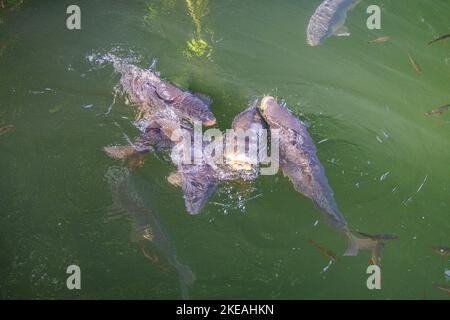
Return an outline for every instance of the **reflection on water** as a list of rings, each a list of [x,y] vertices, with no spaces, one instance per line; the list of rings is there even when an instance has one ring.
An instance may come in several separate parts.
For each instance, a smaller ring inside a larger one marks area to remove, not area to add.
[[[210,57],[213,49],[211,45],[206,41],[202,38],[203,29],[202,28],[201,20],[208,12],[208,0],[185,0],[186,5],[188,13],[192,19],[195,26],[195,30],[194,37],[187,41],[187,47],[185,51],[184,50],[184,55],[188,58],[205,56]]]
[[[185,7],[185,11],[190,18],[193,25],[193,29],[190,33],[189,38],[186,42],[185,48],[183,50],[183,55],[188,59],[204,57],[211,58],[213,47],[204,37],[206,33],[203,27],[202,19],[209,14],[208,0],[179,0],[177,1],[182,2]],[[170,17],[170,13],[176,9],[177,0],[159,0],[151,2],[147,6],[147,12],[143,19],[145,23],[152,27],[157,25],[156,18],[167,19]],[[211,33],[210,29],[207,33]]]

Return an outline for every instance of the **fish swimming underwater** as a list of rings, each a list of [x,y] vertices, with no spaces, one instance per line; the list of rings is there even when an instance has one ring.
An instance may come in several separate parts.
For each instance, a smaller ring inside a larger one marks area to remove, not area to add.
[[[324,0],[316,10],[314,14],[310,19],[307,30],[307,43],[311,46],[317,46],[324,42],[329,37],[333,35],[340,36],[348,36],[351,34],[345,24],[347,16],[347,12],[357,5],[361,0]]]
[[[168,235],[161,224],[157,216],[147,206],[136,190],[133,178],[128,169],[122,168],[110,167],[105,175],[109,185],[114,206],[124,211],[128,215],[132,222],[132,240],[137,242],[141,245],[144,255],[151,259],[155,263],[159,263],[159,255],[176,270],[178,274],[182,299],[188,299],[188,287],[194,283],[196,278],[194,274],[188,266],[180,262],[175,249]],[[152,256],[148,251],[155,252]]]
[[[412,66],[416,72],[416,73],[420,75],[421,73],[422,75],[422,69],[415,58],[409,53],[408,54],[408,55],[410,62]]]
[[[337,207],[332,190],[328,183],[323,166],[317,156],[317,151],[312,139],[307,131],[306,126],[291,113],[285,106],[281,106],[273,97],[268,96],[261,99],[260,109],[263,117],[266,121],[271,129],[278,129],[280,140],[280,166],[284,174],[293,184],[296,191],[304,195],[312,200],[323,214],[328,224],[333,228],[345,234],[348,240],[348,246],[345,255],[349,256],[353,256],[357,255],[359,250],[366,249],[372,250],[377,246],[378,241],[368,238],[364,239],[360,239],[354,236],[350,230],[344,217]]]
[[[449,256],[450,254],[450,247],[440,246],[433,246],[432,249],[434,252],[442,256]]]
[[[438,108],[432,110],[424,114],[427,116],[437,115],[441,115],[443,114],[450,109],[450,104],[449,104],[442,106]]]
[[[437,38],[429,42],[428,45],[431,45],[437,42],[445,40],[450,40],[450,34],[446,34],[448,35],[444,35]]]
[[[372,44],[377,43],[377,44],[386,42],[390,40],[391,38],[388,36],[381,36],[383,37],[379,37],[368,42],[368,43]]]

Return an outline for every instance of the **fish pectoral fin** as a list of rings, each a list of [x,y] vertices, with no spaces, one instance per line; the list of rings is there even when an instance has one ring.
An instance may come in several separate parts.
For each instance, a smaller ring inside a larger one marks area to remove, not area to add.
[[[350,36],[351,34],[348,28],[344,25],[342,25],[333,32],[333,35],[340,37],[345,36]]]
[[[219,181],[213,176],[212,169],[208,168],[209,169],[198,170],[200,171],[195,170],[182,173],[182,188],[184,196],[185,204],[186,208],[189,213],[194,215],[199,213],[206,203],[212,194],[216,189],[219,183]]]

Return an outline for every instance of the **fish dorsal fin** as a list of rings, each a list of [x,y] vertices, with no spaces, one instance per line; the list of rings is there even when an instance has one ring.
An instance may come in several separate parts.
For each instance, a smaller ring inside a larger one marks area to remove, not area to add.
[[[342,25],[333,32],[333,35],[340,37],[345,36],[350,36],[351,34],[348,28],[344,25]]]
[[[194,94],[194,95],[207,105],[210,106],[212,103],[212,99],[208,96],[202,93],[197,92],[195,93]]]
[[[150,71],[156,71],[156,67],[157,63],[158,62],[156,58],[154,58],[153,57],[152,62],[149,68]]]

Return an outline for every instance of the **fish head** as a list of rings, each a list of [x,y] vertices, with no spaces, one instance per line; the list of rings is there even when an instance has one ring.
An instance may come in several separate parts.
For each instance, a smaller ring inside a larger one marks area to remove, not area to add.
[[[249,171],[247,172],[254,171],[259,161],[258,154],[259,142],[261,131],[267,127],[266,123],[257,107],[257,100],[253,105],[237,115],[233,120],[232,127],[236,136],[235,141],[236,145],[231,153],[227,147],[226,161],[233,171]],[[245,145],[238,145],[243,143]]]
[[[201,122],[203,126],[208,127],[215,125],[217,121],[213,113],[210,109],[210,106],[203,101],[199,98],[193,95],[189,102],[186,102],[186,108],[183,108],[182,117],[191,122]]]
[[[316,37],[312,35],[308,34],[307,39],[307,44],[312,47],[319,46],[325,39],[325,37],[321,38]]]
[[[321,44],[329,37],[330,33],[330,32],[329,28],[319,21],[312,20],[308,26],[307,33],[307,37],[306,41],[309,46],[313,47],[317,46]]]
[[[262,98],[260,103],[259,106],[260,111],[264,114],[265,112],[278,106],[278,104],[275,98],[271,96],[266,96]]]
[[[292,130],[299,132],[304,132],[306,129],[305,125],[291,112],[285,104],[279,104],[275,98],[271,96],[265,96],[261,101],[259,108],[263,117],[272,129],[280,129],[282,128]]]
[[[261,129],[265,129],[266,125],[265,121],[261,115],[260,112],[256,106],[251,106],[245,110],[237,115],[234,119],[232,125],[232,129],[237,130],[241,130],[245,131],[250,130],[257,132]]]
[[[279,123],[278,118],[278,114],[281,107],[275,98],[271,96],[266,96],[261,99],[259,106],[259,109],[262,115],[267,122],[272,129],[274,125]]]

